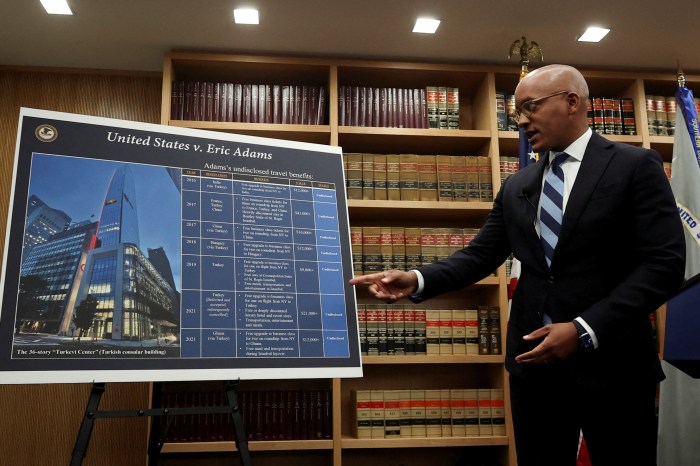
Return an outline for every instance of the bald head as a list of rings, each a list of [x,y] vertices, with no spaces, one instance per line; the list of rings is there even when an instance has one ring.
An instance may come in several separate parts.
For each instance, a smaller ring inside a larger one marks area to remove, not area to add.
[[[569,90],[577,94],[583,99],[587,99],[589,95],[588,86],[582,74],[576,68],[566,65],[554,64],[544,66],[534,70],[524,77],[521,82],[524,84],[528,81],[537,81],[538,85],[549,87],[553,89]]]

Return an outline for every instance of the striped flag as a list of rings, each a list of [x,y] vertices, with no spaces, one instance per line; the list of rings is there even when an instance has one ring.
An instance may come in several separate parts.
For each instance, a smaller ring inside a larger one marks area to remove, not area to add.
[[[700,130],[692,92],[684,86],[679,86],[676,94],[677,110],[673,152],[671,185],[675,196],[678,210],[684,225],[686,244],[686,263],[685,278],[687,279],[700,273]],[[658,466],[700,466],[700,444],[696,441],[700,427],[700,380],[694,379],[670,364],[664,361],[663,368],[667,377],[660,385],[659,414],[659,433],[657,462]]]

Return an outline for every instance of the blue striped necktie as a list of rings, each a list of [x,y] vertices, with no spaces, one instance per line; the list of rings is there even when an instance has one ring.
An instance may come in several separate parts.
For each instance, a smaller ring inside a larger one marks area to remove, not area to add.
[[[551,164],[550,169],[545,177],[540,206],[540,237],[544,249],[546,262],[550,267],[553,256],[554,250],[558,241],[562,223],[563,213],[564,174],[561,165],[568,157],[568,154],[562,152],[557,154]]]

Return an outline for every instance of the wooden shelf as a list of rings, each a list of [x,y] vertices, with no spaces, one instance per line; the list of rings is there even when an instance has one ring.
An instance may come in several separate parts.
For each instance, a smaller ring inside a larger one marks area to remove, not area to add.
[[[397,364],[501,364],[505,361],[503,355],[444,355],[429,356],[423,355],[400,355],[398,356],[363,356],[362,359],[363,364],[384,364],[388,365]]]
[[[330,143],[330,126],[326,125],[270,124],[221,122],[174,120],[169,120],[169,125],[172,126],[215,131],[278,139],[293,140],[303,142],[308,142],[326,145]]]
[[[483,437],[460,437],[410,438],[388,439],[359,439],[348,437],[343,437],[341,443],[343,449],[354,449],[377,448],[387,449],[396,448],[414,448],[437,447],[485,446],[503,446],[508,445],[509,439],[507,436],[488,436]]]
[[[411,226],[431,226],[440,225],[462,227],[466,224],[481,225],[493,207],[491,202],[450,202],[428,201],[395,201],[373,200],[348,200],[348,207],[350,215],[354,223],[372,226],[367,223],[375,223],[380,226],[394,226],[390,223],[402,222],[405,224],[410,218]]]
[[[346,152],[393,153],[463,155],[488,155],[491,133],[486,130],[449,130],[427,129],[339,126],[338,131],[339,145],[343,147]]]
[[[278,451],[301,450],[333,450],[333,440],[289,440],[287,441],[248,441],[249,451]],[[184,453],[225,452],[238,451],[234,441],[224,441],[222,442],[195,442],[173,443],[167,443],[163,445],[162,453]]]

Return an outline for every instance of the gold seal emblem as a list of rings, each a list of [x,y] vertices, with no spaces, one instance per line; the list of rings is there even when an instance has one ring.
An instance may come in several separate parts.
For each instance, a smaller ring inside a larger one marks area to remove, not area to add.
[[[56,128],[50,125],[46,124],[42,124],[36,128],[35,132],[36,138],[43,142],[52,142],[57,139],[58,133]]]

